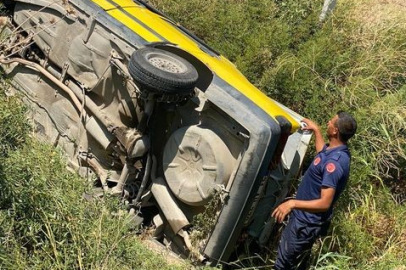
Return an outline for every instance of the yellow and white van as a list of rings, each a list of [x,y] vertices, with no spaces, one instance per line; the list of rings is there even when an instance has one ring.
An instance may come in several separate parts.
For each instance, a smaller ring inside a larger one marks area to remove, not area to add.
[[[65,150],[72,166],[85,176],[94,175],[96,196],[109,193],[125,199],[131,214],[155,230],[153,238],[185,256],[198,249],[200,259],[215,263],[229,261],[231,255],[248,237],[263,247],[272,237],[273,221],[270,217],[271,210],[285,198],[292,180],[299,172],[311,135],[300,131],[300,121],[302,117],[268,97],[254,86],[226,59],[188,31],[143,1],[137,0],[15,0],[8,3],[13,16],[2,28],[0,64],[16,88],[24,93],[28,102],[34,107],[33,116],[37,134]]]

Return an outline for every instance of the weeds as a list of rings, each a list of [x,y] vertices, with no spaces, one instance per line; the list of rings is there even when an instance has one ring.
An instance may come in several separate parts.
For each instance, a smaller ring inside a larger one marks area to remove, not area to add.
[[[406,264],[405,252],[400,251],[399,247],[404,247],[405,238],[404,221],[406,185],[405,173],[406,163],[405,109],[406,99],[406,31],[405,6],[402,0],[383,0],[339,1],[334,13],[321,25],[317,19],[323,1],[272,1],[240,2],[234,1],[226,12],[223,7],[231,1],[210,1],[203,8],[203,16],[196,16],[197,12],[187,17],[180,17],[176,11],[179,6],[187,6],[193,12],[191,5],[168,0],[154,0],[154,4],[163,7],[189,28],[211,29],[207,32],[196,32],[222,53],[231,58],[249,79],[270,96],[305,116],[323,124],[338,110],[343,109],[354,114],[359,124],[358,132],[351,142],[352,156],[351,180],[347,191],[340,200],[336,210],[337,216],[332,227],[332,234],[320,248],[312,253],[315,259],[313,269],[402,269]],[[177,2],[177,6],[172,9],[170,3]],[[210,20],[204,21],[204,16],[209,15]],[[255,6],[262,10],[257,13]],[[225,39],[230,45],[225,46]]]
[[[351,142],[352,156],[351,178],[347,190],[339,202],[330,235],[313,252],[313,269],[405,269],[406,261],[406,212],[404,203],[406,199],[406,131],[406,20],[404,15],[406,8],[402,0],[382,0],[339,1],[336,10],[322,25],[318,21],[322,0],[254,1],[220,0],[197,1],[153,0],[153,4],[191,30],[233,61],[252,82],[272,97],[307,117],[324,124],[338,109],[344,109],[354,114],[359,124],[358,132]],[[0,217],[0,264],[2,268],[25,269],[66,268],[89,269],[146,269],[164,267],[164,263],[147,254],[134,235],[130,233],[123,218],[111,219],[110,212],[119,210],[121,206],[108,199],[102,202],[83,203],[80,195],[87,187],[74,176],[63,172],[64,162],[59,152],[47,146],[32,142],[28,135],[29,127],[26,123],[23,108],[16,99],[0,94],[0,146],[0,200],[1,204]],[[273,256],[265,259],[264,265],[272,265]],[[207,221],[203,219],[194,226],[205,226]]]
[[[2,178],[6,179],[1,188],[11,191],[7,195],[7,204],[3,204],[0,213],[1,229],[0,240],[4,249],[0,257],[0,264],[5,267],[14,265],[13,269],[155,269],[159,268],[170,269],[181,268],[176,266],[166,266],[166,261],[157,257],[143,247],[124,215],[120,216],[110,214],[120,211],[121,207],[117,202],[116,198],[105,198],[101,201],[86,202],[82,198],[82,194],[87,189],[81,178],[65,170],[66,163],[61,154],[50,146],[34,142],[31,142],[24,147],[10,154],[3,166]]]
[[[82,179],[66,170],[66,161],[60,151],[49,145],[37,142],[29,137],[30,128],[27,124],[24,108],[16,97],[7,97],[3,90],[0,94],[0,121],[2,125],[0,137],[2,147],[0,169],[0,268],[5,269],[169,269],[182,269],[182,266],[168,265],[166,261],[144,248],[125,216],[113,216],[112,212],[119,212],[122,207],[115,198],[106,198],[89,202],[82,200],[82,194],[89,188]]]

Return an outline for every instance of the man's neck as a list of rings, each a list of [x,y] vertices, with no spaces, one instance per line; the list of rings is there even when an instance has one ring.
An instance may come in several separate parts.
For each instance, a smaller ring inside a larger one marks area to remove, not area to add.
[[[344,145],[344,143],[339,140],[335,139],[336,138],[331,138],[329,141],[327,149],[331,149],[336,147]]]

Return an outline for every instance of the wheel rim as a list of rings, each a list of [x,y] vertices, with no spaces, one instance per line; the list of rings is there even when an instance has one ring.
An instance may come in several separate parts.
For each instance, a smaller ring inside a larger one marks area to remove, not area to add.
[[[147,55],[147,59],[150,64],[159,69],[168,72],[176,74],[185,73],[187,70],[187,66],[177,59],[170,56],[156,53],[151,53]]]

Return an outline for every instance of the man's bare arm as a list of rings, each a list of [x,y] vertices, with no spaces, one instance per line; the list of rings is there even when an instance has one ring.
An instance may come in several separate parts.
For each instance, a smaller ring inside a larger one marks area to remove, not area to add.
[[[303,211],[315,213],[327,211],[331,205],[335,194],[335,189],[330,187],[323,187],[321,191],[321,197],[318,199],[306,201],[307,200],[299,200],[293,199],[286,201],[281,204],[273,211],[272,215],[276,220],[277,222],[281,223],[290,212],[294,209],[302,210]]]

